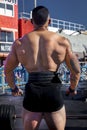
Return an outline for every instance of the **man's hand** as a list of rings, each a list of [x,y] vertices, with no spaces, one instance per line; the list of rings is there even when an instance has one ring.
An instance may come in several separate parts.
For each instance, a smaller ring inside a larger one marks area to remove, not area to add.
[[[23,95],[23,90],[19,89],[16,85],[15,88],[10,91],[12,91],[12,95],[15,96],[19,96]]]
[[[76,95],[77,94],[77,90],[73,89],[70,88],[72,87],[68,87],[66,90],[66,96],[72,95]]]

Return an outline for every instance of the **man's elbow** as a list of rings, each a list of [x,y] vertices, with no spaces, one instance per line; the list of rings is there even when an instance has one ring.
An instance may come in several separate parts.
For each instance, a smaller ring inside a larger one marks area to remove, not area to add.
[[[75,71],[78,75],[79,74],[81,73],[81,69],[80,68]]]
[[[80,69],[76,72],[75,71],[75,76],[79,81],[81,73]]]

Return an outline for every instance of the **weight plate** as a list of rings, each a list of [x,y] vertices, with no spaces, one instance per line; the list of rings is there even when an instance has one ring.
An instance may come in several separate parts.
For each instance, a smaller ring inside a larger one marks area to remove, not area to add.
[[[15,106],[11,105],[7,105],[6,103],[6,105],[2,104],[0,106],[0,130],[3,129],[3,130],[7,129],[10,130],[14,130],[14,120],[13,116],[15,115]]]

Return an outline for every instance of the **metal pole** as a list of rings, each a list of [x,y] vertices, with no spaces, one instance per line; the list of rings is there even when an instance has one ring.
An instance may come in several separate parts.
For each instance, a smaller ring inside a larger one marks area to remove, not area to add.
[[[24,11],[24,0],[23,1],[23,13]]]
[[[37,5],[37,0],[34,0],[34,7],[38,6]]]
[[[87,120],[87,113],[86,115],[84,114],[81,114],[77,115],[66,115],[67,119],[78,119],[81,120],[79,119],[83,120],[81,119]],[[13,115],[13,119],[20,118],[22,118],[20,114],[18,115]]]

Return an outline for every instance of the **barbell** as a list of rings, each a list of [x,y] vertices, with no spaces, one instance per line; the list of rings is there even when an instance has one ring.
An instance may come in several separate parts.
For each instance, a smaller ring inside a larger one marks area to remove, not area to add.
[[[0,130],[5,130],[6,129],[10,130],[14,130],[15,126],[15,119],[17,118],[21,118],[21,115],[16,115],[16,113],[15,106],[13,105],[5,104],[1,104],[0,107]],[[67,114],[67,119],[82,119],[87,120],[87,114],[83,115],[85,114],[76,115],[72,115],[68,114],[70,115]]]

